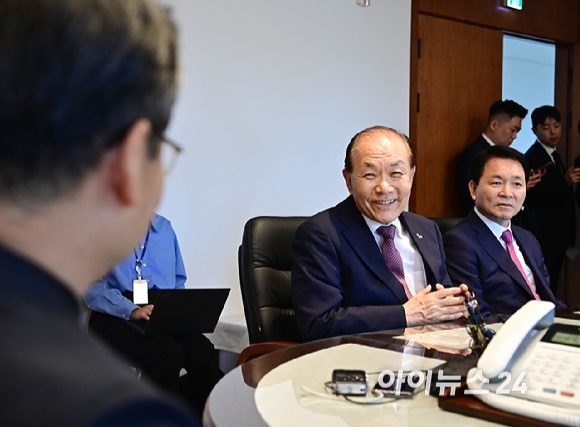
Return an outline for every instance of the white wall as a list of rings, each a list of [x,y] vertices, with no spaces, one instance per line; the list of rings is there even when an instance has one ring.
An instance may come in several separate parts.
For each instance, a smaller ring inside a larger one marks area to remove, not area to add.
[[[522,129],[511,146],[524,154],[537,139],[532,131],[531,113],[535,108],[545,105],[554,105],[555,79],[555,46],[551,44],[509,36],[504,36],[503,53],[503,75],[502,98],[514,100],[529,110],[522,124]]]
[[[161,0],[170,7],[180,29],[180,52],[183,68],[183,82],[168,136],[184,145],[185,151],[166,183],[165,197],[158,211],[171,220],[178,235],[189,278],[187,287],[232,287],[232,291],[224,314],[243,314],[238,280],[237,252],[245,222],[252,217],[262,215],[311,215],[338,203],[348,194],[341,175],[346,145],[355,133],[368,126],[383,124],[408,132],[410,55],[410,0],[371,0],[371,7],[363,8],[350,0]]]

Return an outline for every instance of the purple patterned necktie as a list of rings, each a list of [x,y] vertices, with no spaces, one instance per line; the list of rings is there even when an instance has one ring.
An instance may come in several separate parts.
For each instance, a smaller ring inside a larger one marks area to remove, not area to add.
[[[515,250],[513,243],[513,239],[512,234],[509,230],[505,230],[501,236],[502,240],[506,243],[507,250],[512,260],[516,265],[518,269],[523,276],[527,284],[533,295],[536,300],[541,300],[537,294],[534,290],[530,283],[520,262],[516,255]]]
[[[395,245],[394,240],[394,236],[396,231],[396,227],[392,225],[387,226],[381,226],[375,231],[384,238],[381,247],[382,254],[388,268],[399,281],[403,285],[405,293],[408,299],[412,299],[412,295],[406,283],[402,259],[400,254]]]

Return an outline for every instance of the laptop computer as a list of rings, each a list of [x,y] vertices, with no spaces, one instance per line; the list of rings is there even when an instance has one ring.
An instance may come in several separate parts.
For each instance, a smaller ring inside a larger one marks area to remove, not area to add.
[[[140,334],[148,336],[157,334],[172,335],[187,335],[197,333],[210,333],[214,331],[230,291],[230,289],[163,289],[159,290],[157,297],[153,303],[154,307],[149,320],[128,320],[128,325]]]

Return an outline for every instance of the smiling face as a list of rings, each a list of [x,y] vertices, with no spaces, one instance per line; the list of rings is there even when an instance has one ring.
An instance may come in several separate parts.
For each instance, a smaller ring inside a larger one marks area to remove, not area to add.
[[[352,150],[352,172],[342,170],[349,192],[354,198],[357,207],[363,215],[381,224],[388,224],[395,220],[407,206],[410,195],[415,169],[410,167],[410,152],[406,143],[399,135],[383,130],[374,130],[361,135]]]
[[[519,212],[525,199],[526,191],[525,173],[521,163],[516,160],[499,158],[491,158],[486,164],[478,185],[473,180],[469,184],[470,192],[477,208],[482,215],[506,228],[511,218]]]
[[[548,117],[543,123],[532,129],[534,133],[537,137],[539,141],[549,146],[554,147],[557,145],[560,140],[561,136],[561,123],[554,118]]]

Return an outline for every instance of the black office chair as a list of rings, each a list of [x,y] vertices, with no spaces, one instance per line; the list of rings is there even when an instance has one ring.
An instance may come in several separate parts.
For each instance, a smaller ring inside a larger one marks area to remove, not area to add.
[[[428,218],[434,221],[438,226],[442,235],[443,235],[452,228],[460,222],[463,218],[459,217],[431,217],[433,218]]]
[[[291,271],[292,249],[295,232],[306,217],[255,217],[246,223],[238,256],[240,284],[250,344],[268,343],[259,347],[252,346],[257,352],[268,352],[280,347],[292,345],[301,341],[295,318],[291,295]]]

